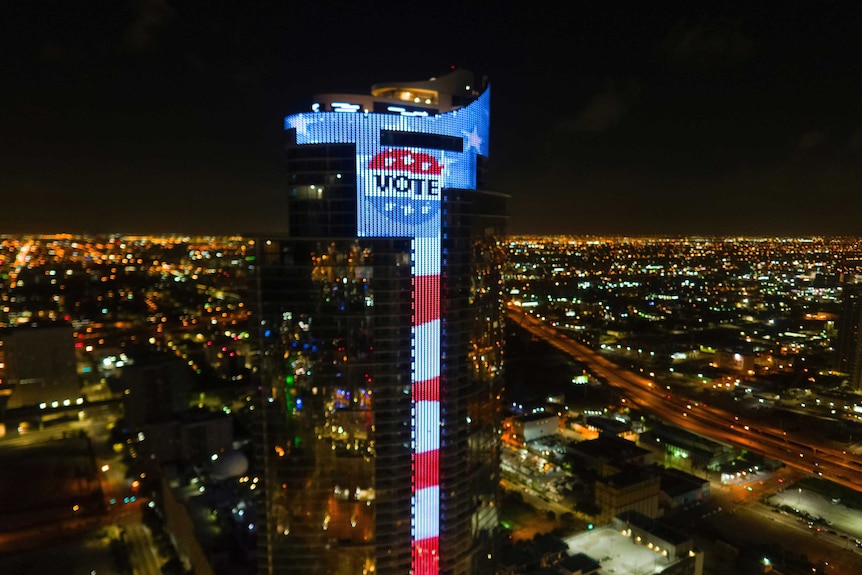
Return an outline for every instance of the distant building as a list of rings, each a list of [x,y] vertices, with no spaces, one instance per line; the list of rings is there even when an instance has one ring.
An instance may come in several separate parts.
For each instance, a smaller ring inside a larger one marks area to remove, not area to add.
[[[632,430],[632,425],[630,421],[622,421],[612,418],[597,416],[584,416],[584,422],[586,427],[591,430],[604,434],[616,436],[622,436]]]
[[[862,389],[862,283],[844,283],[843,288],[843,298],[841,312],[839,319],[837,342],[835,346],[836,352],[836,370],[849,375],[849,383],[855,389]]]
[[[256,554],[256,535],[247,527],[257,520],[254,508],[248,505],[246,495],[232,487],[215,483],[204,484],[187,466],[165,466],[160,479],[160,509],[164,516],[164,525],[184,565],[197,575],[251,575],[255,574]]]
[[[711,494],[709,481],[676,469],[666,469],[661,472],[660,491],[660,503],[669,508],[675,508],[700,502],[709,498]]]
[[[755,356],[747,351],[721,349],[716,351],[714,363],[717,368],[730,371],[736,373],[746,375],[753,371],[755,366]]]
[[[594,575],[599,573],[601,569],[601,565],[593,558],[583,553],[577,553],[562,560],[557,567],[560,575]]]
[[[636,511],[650,518],[656,518],[659,514],[660,476],[652,469],[632,469],[622,471],[611,476],[598,478],[594,487],[594,497],[596,505],[601,509],[596,519],[597,524],[605,524],[609,522],[616,516],[626,511]]]
[[[177,415],[169,420],[146,424],[143,427],[145,449],[162,463],[168,463],[180,461],[195,461],[209,459],[213,454],[217,454],[231,449],[233,444],[233,423],[230,417],[222,412],[210,412],[194,410]]]
[[[189,408],[191,380],[188,366],[180,360],[168,359],[153,363],[139,362],[123,369],[121,382],[126,391],[123,396],[127,426],[137,430],[147,424],[171,419],[175,415]]]
[[[80,388],[77,374],[73,330],[71,325],[63,323],[38,324],[34,323],[0,329],[0,392],[8,396],[7,409],[56,402],[62,404],[67,401],[75,402],[79,394]]]
[[[591,470],[600,476],[609,476],[617,473],[623,469],[633,467],[644,467],[652,464],[653,460],[651,452],[638,446],[633,442],[612,435],[602,434],[598,438],[577,443],[572,441],[567,447],[568,453],[579,459],[583,467]]]
[[[734,460],[737,454],[736,450],[728,446],[707,439],[679,428],[667,425],[658,425],[641,435],[639,443],[643,447],[651,449],[654,453],[656,462],[668,467],[678,468],[686,471],[711,469],[718,470],[722,464]]]
[[[593,557],[601,557],[601,569],[598,573],[636,574],[657,573],[664,575],[702,575],[704,554],[696,548],[690,537],[660,520],[652,519],[633,512],[628,512],[617,517],[606,526],[582,532],[566,540],[571,551],[581,551]],[[583,559],[582,575],[595,572],[588,570],[593,566]]]
[[[505,546],[501,551],[500,567],[497,572],[498,575],[529,575],[549,573],[555,575],[560,575],[560,564],[568,558],[568,545],[561,539],[551,534],[538,534],[530,541],[519,541],[511,545]]]
[[[513,435],[525,443],[547,436],[556,435],[559,431],[559,418],[557,414],[546,412],[539,412],[539,413],[517,416],[512,419],[512,427]]]
[[[696,551],[692,538],[682,531],[665,523],[635,511],[627,511],[614,518],[611,526],[618,531],[626,533],[637,543],[654,549],[670,563],[683,559],[695,559],[692,566],[694,570],[689,572],[702,573],[702,552]],[[695,560],[700,556],[700,561]]]

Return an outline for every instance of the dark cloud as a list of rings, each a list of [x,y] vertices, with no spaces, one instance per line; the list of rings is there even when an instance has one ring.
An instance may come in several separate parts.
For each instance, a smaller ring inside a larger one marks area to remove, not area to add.
[[[824,130],[810,130],[802,134],[797,141],[797,147],[802,150],[809,150],[822,147],[829,143],[829,139],[827,134]]]
[[[640,91],[639,85],[634,80],[622,83],[614,83],[606,86],[594,95],[582,110],[575,116],[570,116],[560,124],[560,128],[565,131],[574,131],[598,133],[609,131],[617,127],[624,119],[637,102]]]
[[[41,54],[41,60],[45,63],[51,65],[64,65],[68,64],[74,59],[74,55],[68,46],[62,44],[53,39],[47,41],[42,45]]]
[[[174,13],[172,9],[165,0],[135,0],[134,5],[134,18],[127,30],[125,39],[128,46],[135,50],[144,50],[149,48],[153,45],[160,30],[164,28],[173,17]]]
[[[862,210],[862,122],[861,21],[833,2],[788,3],[780,11],[763,3],[689,3],[682,7],[643,2],[621,8],[598,2],[572,2],[532,11],[517,2],[466,3],[457,10],[425,11],[411,19],[402,4],[311,2],[173,2],[169,0],[94,0],[66,2],[3,1],[0,10],[0,154],[0,189],[8,190],[4,231],[97,228],[176,231],[195,225],[220,230],[246,230],[280,221],[284,191],[282,115],[309,109],[313,93],[365,90],[374,82],[432,77],[454,64],[488,75],[494,87],[489,187],[511,195],[513,232],[634,233],[748,231],[858,233]],[[406,35],[424,40],[403,51],[394,45]],[[35,214],[31,198],[45,208]]]
[[[721,19],[713,22],[692,24],[678,23],[663,43],[661,49],[671,62],[678,64],[710,65],[719,64],[733,64],[750,59],[754,54],[754,42],[743,33],[738,23],[727,19]]]

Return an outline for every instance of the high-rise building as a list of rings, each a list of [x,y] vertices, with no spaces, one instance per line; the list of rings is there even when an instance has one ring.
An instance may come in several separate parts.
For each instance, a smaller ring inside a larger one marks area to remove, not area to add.
[[[851,387],[855,389],[862,389],[862,283],[855,282],[856,278],[843,282],[843,295],[841,312],[838,324],[838,335],[836,345],[836,367],[838,371],[848,374]]]
[[[336,94],[318,96],[312,111],[285,118],[289,183],[288,234],[257,240],[262,397],[262,520],[259,524],[259,572],[318,574],[466,574],[495,572],[502,379],[502,246],[497,243],[504,231],[506,197],[483,189],[484,163],[488,153],[489,89],[475,84],[472,74],[459,70],[429,81],[375,85],[368,95]]]

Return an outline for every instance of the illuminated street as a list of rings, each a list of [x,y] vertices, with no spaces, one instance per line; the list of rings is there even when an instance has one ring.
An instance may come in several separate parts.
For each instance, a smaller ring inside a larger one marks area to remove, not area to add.
[[[572,340],[528,314],[510,309],[508,316],[522,327],[587,365],[590,370],[624,393],[635,404],[672,423],[698,432],[717,441],[728,443],[766,455],[793,467],[857,490],[862,490],[862,458],[843,452],[832,447],[792,432],[786,432],[758,422],[749,424],[739,417],[712,406],[696,405],[694,401],[662,389],[651,380],[622,369],[587,347]]]

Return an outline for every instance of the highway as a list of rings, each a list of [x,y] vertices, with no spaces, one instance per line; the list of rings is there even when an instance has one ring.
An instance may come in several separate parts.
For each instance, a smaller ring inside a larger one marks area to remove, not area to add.
[[[858,491],[862,492],[862,458],[835,448],[820,440],[773,427],[760,421],[749,421],[731,412],[678,395],[659,385],[653,379],[641,376],[619,366],[588,347],[573,340],[538,318],[510,306],[507,314],[508,318],[524,329],[585,365],[590,372],[604,380],[635,405],[670,423],[719,442],[736,446],[782,462],[788,466]]]

